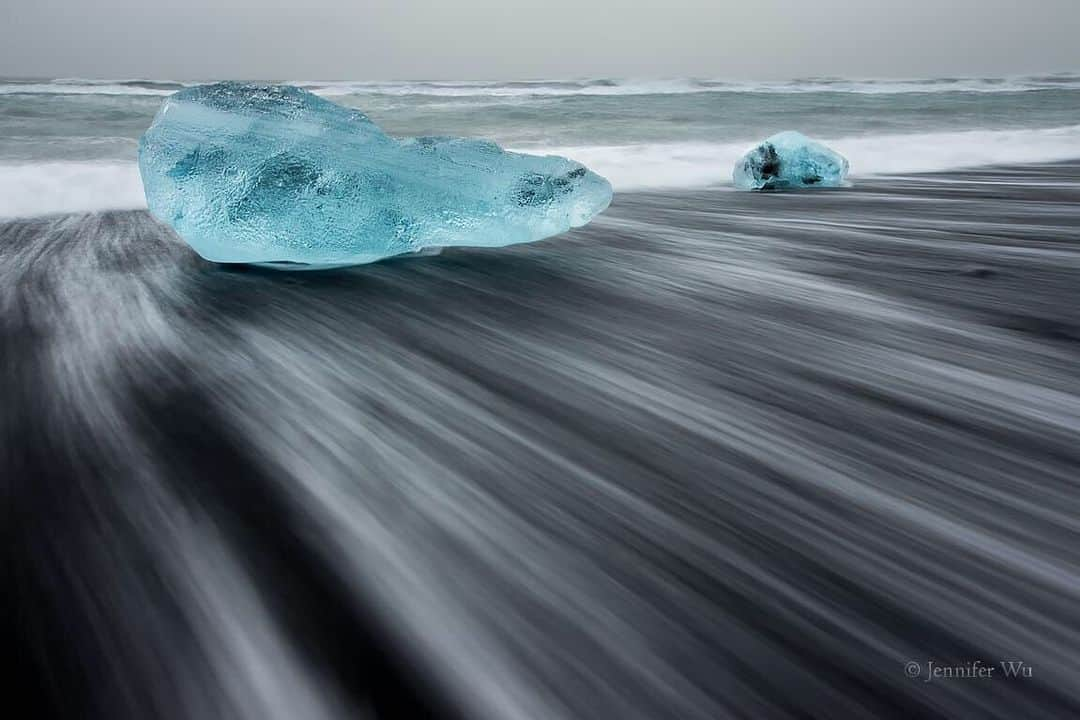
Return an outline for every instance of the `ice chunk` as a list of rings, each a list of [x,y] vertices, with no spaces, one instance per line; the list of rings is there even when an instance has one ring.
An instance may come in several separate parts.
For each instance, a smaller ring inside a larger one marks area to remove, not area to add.
[[[436,137],[393,139],[359,111],[343,107],[295,87],[257,84],[219,83],[188,88],[167,98],[139,144],[139,165],[149,208],[156,217],[168,223],[203,257],[219,262],[280,264],[290,268],[339,266],[372,262],[390,256],[455,245],[500,246],[538,240],[584,224],[608,206],[612,193],[609,182],[569,159],[511,153],[488,141]]]
[[[811,187],[834,187],[843,185],[849,168],[849,163],[844,157],[822,144],[794,131],[786,131],[772,136],[746,154],[735,166],[733,178],[736,187],[746,190],[766,190]]]

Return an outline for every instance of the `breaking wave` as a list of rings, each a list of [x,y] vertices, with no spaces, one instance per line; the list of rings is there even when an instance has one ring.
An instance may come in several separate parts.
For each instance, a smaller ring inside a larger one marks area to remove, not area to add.
[[[128,80],[92,80],[71,78],[46,81],[0,81],[0,95],[24,94],[33,95],[52,94],[65,95],[171,95],[190,84],[182,82],[132,79]]]
[[[334,83],[304,82],[296,83],[319,94],[330,96],[363,95],[426,95],[460,97],[479,96],[499,97],[601,95],[605,96],[706,93],[761,93],[768,94],[821,93],[825,92],[871,94],[944,93],[970,92],[990,93],[1080,89],[1080,75],[1063,73],[1051,75],[992,78],[949,78],[888,80],[870,79],[816,78],[768,82],[733,81],[700,79],[628,80],[602,79],[577,81],[469,82],[338,82]]]

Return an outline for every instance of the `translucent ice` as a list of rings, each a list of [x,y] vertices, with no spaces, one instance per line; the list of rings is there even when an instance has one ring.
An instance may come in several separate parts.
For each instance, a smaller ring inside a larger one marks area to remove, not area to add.
[[[218,262],[267,263],[287,267],[324,267],[366,263],[396,255],[447,246],[500,246],[538,240],[584,224],[608,206],[612,193],[609,182],[568,159],[510,153],[487,141],[436,137],[396,139],[385,134],[361,112],[340,106],[295,87],[258,84],[221,83],[188,88],[168,98],[139,143],[139,165],[149,208],[156,217],[168,223],[203,257]]]
[[[844,157],[822,144],[794,131],[787,131],[771,136],[746,154],[735,166],[733,177],[736,187],[746,190],[765,190],[810,187],[834,187],[843,185],[849,168],[848,162]]]

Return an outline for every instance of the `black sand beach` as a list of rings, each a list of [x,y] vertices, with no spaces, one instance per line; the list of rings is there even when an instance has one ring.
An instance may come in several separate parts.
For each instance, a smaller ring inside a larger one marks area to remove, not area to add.
[[[10,496],[8,601],[21,668],[16,684],[39,716],[130,718],[172,717],[780,718],[1067,718],[1080,711],[1080,162],[862,181],[851,189],[795,194],[623,194],[592,226],[546,242],[494,251],[464,250],[334,272],[288,274],[207,264],[142,211],[15,220],[0,226],[0,469]],[[989,665],[989,678],[927,678],[930,660],[940,667]],[[1022,661],[1031,677],[1004,677],[1001,661]]]

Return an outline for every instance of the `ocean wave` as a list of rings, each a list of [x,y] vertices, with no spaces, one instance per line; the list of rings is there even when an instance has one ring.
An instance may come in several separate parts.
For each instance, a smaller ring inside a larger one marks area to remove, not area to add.
[[[575,80],[494,81],[290,81],[318,94],[331,97],[354,95],[468,97],[532,97],[649,95],[711,93],[786,94],[819,93],[892,94],[928,93],[1000,93],[1048,90],[1080,90],[1080,72],[1026,76],[977,78],[881,79],[816,78],[759,82],[685,78],[652,80],[599,78]],[[193,83],[176,81],[139,79],[95,80],[65,78],[49,81],[0,81],[0,94],[61,94],[168,95]]]
[[[170,95],[187,86],[186,84],[168,81],[121,80],[115,81],[83,81],[70,79],[45,82],[9,81],[0,82],[0,95],[101,95],[164,96]]]
[[[893,175],[952,170],[982,166],[1048,162],[1080,158],[1080,125],[1055,128],[1007,130],[979,130],[899,135],[858,136],[824,140],[849,158],[854,178],[878,175]],[[49,162],[0,165],[0,218],[58,213],[146,207],[137,166],[132,162]],[[522,152],[563,155],[578,160],[609,179],[617,191],[691,188],[730,184],[732,167],[755,141],[723,143],[687,142],[607,146],[525,147],[513,148]]]
[[[66,86],[103,86],[107,87],[120,86],[140,89],[176,91],[193,83],[168,80],[138,78],[134,79],[118,79],[104,80],[77,78],[60,78],[51,81],[51,84]]]
[[[503,82],[468,81],[428,82],[320,82],[302,81],[294,83],[320,95],[331,97],[357,95],[464,97],[495,97],[499,98],[530,97],[586,96],[670,94],[681,94],[710,91],[688,79],[633,81],[621,81],[609,79],[574,81],[525,81]]]
[[[1072,74],[1000,78],[873,79],[812,78],[767,82],[747,82],[703,79],[625,80],[602,79],[577,81],[488,82],[302,82],[298,84],[324,96],[363,95],[424,95],[458,97],[490,96],[497,97],[610,96],[717,93],[768,94],[842,93],[871,94],[950,93],[970,92],[985,93],[1022,92],[1038,90],[1076,90],[1080,85],[1080,75]]]

